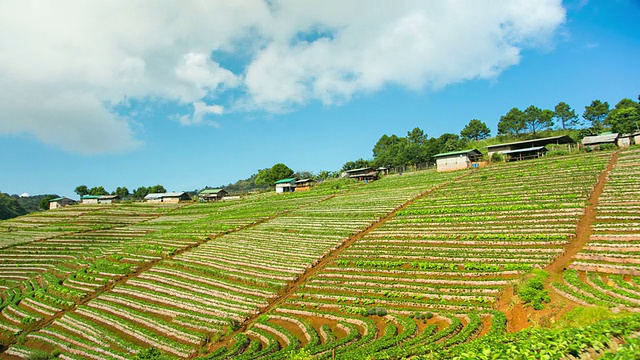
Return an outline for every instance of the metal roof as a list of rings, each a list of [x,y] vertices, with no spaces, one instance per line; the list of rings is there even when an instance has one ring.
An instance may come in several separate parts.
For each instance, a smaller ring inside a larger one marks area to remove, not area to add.
[[[82,196],[82,199],[100,199],[101,197],[101,195],[86,195]]]
[[[538,146],[536,147],[526,148],[514,150],[506,151],[502,152],[502,154],[508,154],[506,155],[521,153],[537,151],[539,151],[543,149],[546,151],[546,148],[543,146]]]
[[[344,171],[347,173],[357,172],[361,171],[365,171],[367,170],[371,171],[375,170],[371,167],[363,167],[365,168],[361,168]]]
[[[51,202],[55,202],[63,200],[67,199],[66,200],[74,201],[75,203],[75,200],[64,197],[58,197],[60,198],[55,198],[48,201]]]
[[[607,134],[603,134],[595,136],[587,136],[583,138],[582,143],[584,145],[589,145],[607,143],[614,143],[618,137],[619,133],[611,133]]]
[[[286,179],[282,179],[275,182],[275,184],[291,183],[292,182],[296,180],[296,178],[284,178]]]
[[[168,192],[166,193],[152,193],[145,196],[145,199],[154,199],[170,197],[179,197],[183,196],[186,192]]]
[[[200,194],[216,194],[222,191],[225,191],[222,189],[205,189],[200,192]]]
[[[310,182],[315,182],[315,180],[311,179],[300,179],[302,180],[298,180],[297,179],[296,184]]]
[[[491,145],[487,146],[488,149],[496,148],[506,146],[511,146],[531,144],[533,145],[536,143],[550,144],[555,143],[573,143],[575,142],[572,138],[567,135],[560,135],[562,136],[557,136],[544,138],[527,140],[514,142]]]
[[[481,153],[479,150],[475,149],[468,149],[470,150],[455,151],[451,152],[441,153],[433,156],[436,157],[442,157],[447,156],[462,155],[471,153],[475,153],[477,155],[481,155]]]

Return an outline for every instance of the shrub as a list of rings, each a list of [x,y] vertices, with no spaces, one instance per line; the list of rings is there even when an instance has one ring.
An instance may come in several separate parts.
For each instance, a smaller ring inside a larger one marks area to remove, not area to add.
[[[427,312],[425,316],[428,320],[429,319],[433,318],[433,316],[434,316],[432,312]]]
[[[500,162],[504,161],[504,156],[500,153],[496,153],[498,152],[494,153],[493,153],[491,157],[491,162]]]

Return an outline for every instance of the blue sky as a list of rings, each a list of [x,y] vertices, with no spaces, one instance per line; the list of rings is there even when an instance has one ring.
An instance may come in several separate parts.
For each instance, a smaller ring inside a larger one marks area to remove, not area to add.
[[[581,113],[592,100],[600,99],[613,105],[625,96],[635,100],[640,93],[640,3],[636,1],[524,1],[447,3],[440,1],[378,3],[379,7],[364,7],[363,1],[245,1],[234,2],[166,3],[161,8],[149,2],[92,2],[62,1],[52,4],[0,1],[0,23],[5,25],[0,44],[0,149],[4,165],[0,175],[0,191],[12,194],[55,194],[73,197],[76,185],[134,188],[162,183],[170,192],[228,184],[281,161],[297,171],[338,170],[346,161],[371,157],[371,149],[382,134],[402,135],[418,126],[430,136],[459,132],[474,117],[487,123],[495,135],[497,122],[511,107],[525,108],[530,105],[551,109],[562,100]]]

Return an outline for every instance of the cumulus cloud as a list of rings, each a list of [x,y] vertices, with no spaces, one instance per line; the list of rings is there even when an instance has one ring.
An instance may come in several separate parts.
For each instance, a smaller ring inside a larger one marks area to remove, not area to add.
[[[473,79],[496,79],[504,69],[519,63],[523,48],[547,46],[565,19],[565,13],[560,0],[446,1],[399,1],[370,4],[355,0],[301,1],[227,0],[175,1],[98,1],[64,0],[53,2],[30,0],[16,1],[0,0],[0,107],[0,134],[28,133],[43,142],[71,151],[91,154],[128,151],[139,144],[130,118],[120,117],[110,107],[134,98],[170,100],[192,110],[177,117],[182,125],[220,125],[215,119],[231,112],[253,111],[268,112],[290,111],[316,100],[326,105],[347,103],[353,96],[375,92],[389,85],[436,91],[450,84]],[[249,52],[249,61],[234,73],[212,56],[217,50],[228,53]]]

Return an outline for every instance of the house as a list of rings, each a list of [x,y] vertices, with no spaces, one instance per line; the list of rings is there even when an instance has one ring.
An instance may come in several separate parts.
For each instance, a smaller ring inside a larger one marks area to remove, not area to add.
[[[284,178],[286,179],[282,179],[275,182],[275,187],[276,193],[294,192],[296,187],[295,181],[298,179],[294,178]]]
[[[169,192],[165,193],[151,193],[144,197],[145,201],[150,202],[155,202],[174,203],[191,200],[191,197],[185,192]]]
[[[469,149],[471,150],[466,150],[443,153],[435,155],[437,170],[439,172],[451,171],[470,168],[482,158],[482,153],[476,149]]]
[[[49,209],[55,209],[64,207],[69,205],[73,205],[77,203],[75,200],[64,197],[59,197],[61,198],[55,198],[50,200],[49,203]]]
[[[199,194],[200,201],[216,201],[221,200],[225,197],[229,195],[228,194],[225,190],[221,189],[204,189],[206,190],[202,190]]]
[[[100,195],[85,195],[81,197],[81,203],[84,204],[97,204],[99,203]]]
[[[567,135],[558,136],[536,139],[493,145],[487,146],[488,156],[491,159],[494,153],[499,153],[507,155],[507,160],[521,160],[539,157],[546,153],[546,147],[544,151],[541,149],[547,145],[555,145],[568,144],[569,147],[576,142],[572,138]]]
[[[120,197],[117,195],[85,195],[81,197],[82,204],[110,204],[112,203],[120,200]]]
[[[618,141],[619,133],[603,133],[603,134],[592,136],[585,136],[582,140],[582,144],[586,147],[593,149],[598,149],[604,144],[616,145]]]
[[[640,132],[635,132],[637,133],[623,134],[619,134],[619,136],[617,140],[616,145],[621,148],[625,148],[629,147],[634,144],[640,144]]]
[[[311,187],[315,185],[315,180],[311,179],[300,179],[302,180],[297,180],[295,183],[295,192],[304,191],[308,191],[312,188]]]
[[[347,177],[356,179],[359,181],[364,181],[366,184],[367,182],[377,180],[378,176],[378,171],[371,167],[364,167],[366,168],[361,168],[349,170],[344,172],[343,173],[342,177]]]

